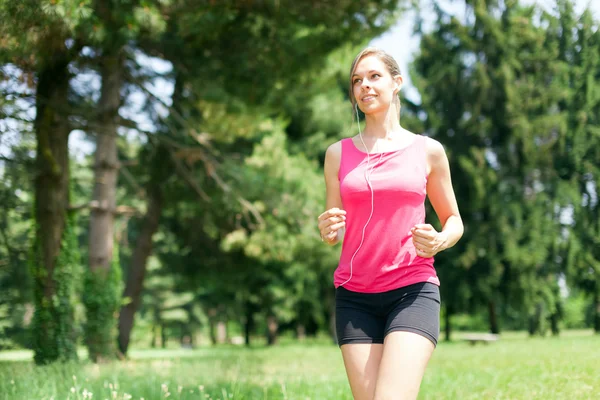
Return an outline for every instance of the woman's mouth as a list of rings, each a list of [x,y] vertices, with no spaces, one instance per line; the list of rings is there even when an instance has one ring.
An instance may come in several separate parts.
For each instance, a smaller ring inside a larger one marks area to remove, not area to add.
[[[361,99],[363,103],[367,103],[373,101],[375,99],[376,95],[367,95]]]

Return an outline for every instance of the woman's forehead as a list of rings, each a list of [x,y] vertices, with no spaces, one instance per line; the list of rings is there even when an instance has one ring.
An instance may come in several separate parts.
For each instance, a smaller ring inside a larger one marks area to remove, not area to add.
[[[358,75],[362,75],[363,74],[368,73],[373,70],[380,72],[385,72],[385,65],[377,56],[373,55],[369,55],[360,60],[360,61],[357,65],[354,73]]]

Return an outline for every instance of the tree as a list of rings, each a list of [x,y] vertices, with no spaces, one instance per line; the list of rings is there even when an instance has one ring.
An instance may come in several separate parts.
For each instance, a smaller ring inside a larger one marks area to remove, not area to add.
[[[557,62],[559,39],[547,34],[545,26],[556,24],[556,17],[535,7],[523,7],[515,1],[497,2],[470,1],[464,23],[439,11],[439,24],[435,30],[423,37],[420,55],[415,61],[417,83],[423,97],[422,106],[427,114],[427,124],[431,133],[447,146],[457,194],[466,229],[463,239],[455,251],[439,256],[442,280],[453,290],[442,290],[449,309],[463,308],[466,304],[485,305],[489,310],[491,331],[498,332],[497,309],[515,308],[529,315],[531,333],[543,333],[545,320],[558,318],[560,307],[557,281],[560,273],[560,259],[565,250],[559,211],[568,206],[567,198],[556,195],[556,182],[553,177],[553,159],[543,149],[551,149],[557,138],[555,134],[565,124],[565,115],[557,111],[566,98],[562,81],[564,66]]]
[[[555,178],[558,190],[570,198],[569,207],[564,209],[571,217],[571,222],[565,229],[564,236],[568,237],[568,254],[564,257],[565,271],[572,287],[582,290],[590,298],[593,315],[593,327],[596,333],[600,333],[600,257],[598,235],[600,228],[600,214],[598,200],[600,171],[598,167],[600,158],[598,128],[600,113],[600,88],[597,82],[600,75],[600,42],[599,23],[594,19],[590,10],[586,10],[579,16],[574,13],[573,6],[569,1],[557,1],[557,12],[560,17],[560,22],[551,27],[554,35],[560,37],[560,47],[559,58],[564,67],[564,83],[568,91],[567,100],[560,104],[560,110],[567,115],[567,121],[557,133],[558,138],[553,147],[555,158]]]
[[[70,131],[68,99],[70,73],[68,67],[80,50],[80,44],[74,35],[88,11],[87,3],[66,1],[54,9],[47,1],[33,1],[23,2],[0,1],[0,18],[5,21],[11,20],[12,24],[2,24],[1,33],[4,39],[2,43],[9,62],[19,67],[25,76],[31,76],[30,82],[34,82],[36,107],[33,125],[37,144],[34,186],[35,237],[31,254],[31,271],[34,281],[35,313],[33,323],[33,338],[36,363],[45,363],[61,359],[72,359],[77,357],[75,347],[73,299],[75,282],[74,277],[80,267],[77,252],[77,245],[72,235],[73,221],[66,218],[69,205],[69,170],[68,139]],[[30,30],[36,30],[39,34],[29,35]]]
[[[320,2],[312,9],[296,2],[288,2],[284,8],[278,3],[251,4],[246,2],[214,3],[199,2],[193,4],[175,3],[166,5],[162,11],[168,21],[166,31],[158,38],[150,36],[140,40],[140,47],[146,54],[163,58],[171,64],[170,78],[174,84],[174,95],[168,118],[157,118],[157,124],[162,128],[148,140],[155,146],[160,142],[168,152],[173,173],[187,184],[187,190],[193,189],[194,196],[204,202],[211,201],[210,206],[202,212],[216,212],[216,205],[225,202],[228,210],[241,205],[244,213],[253,208],[244,198],[235,180],[224,181],[230,167],[222,167],[227,158],[250,155],[253,143],[265,133],[258,123],[278,113],[278,106],[290,97],[290,91],[314,80],[314,75],[329,52],[366,34],[376,34],[387,27],[395,14],[397,1],[373,1],[361,5],[348,1],[340,3]],[[139,280],[129,279],[130,285],[125,292],[134,295],[120,322],[123,328],[120,333],[121,351],[125,351],[142,284]],[[141,262],[130,274],[144,277]],[[206,176],[218,184],[210,190]],[[143,87],[145,79],[139,78],[137,84]],[[323,29],[333,25],[340,29]],[[155,183],[157,192],[163,189]],[[200,161],[200,167],[192,168]]]

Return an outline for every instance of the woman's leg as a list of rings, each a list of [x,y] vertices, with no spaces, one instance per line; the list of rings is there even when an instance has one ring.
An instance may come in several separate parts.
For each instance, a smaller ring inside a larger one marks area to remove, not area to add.
[[[413,400],[417,398],[422,379],[431,356],[433,352],[439,336],[439,326],[440,300],[439,289],[436,285],[429,283],[419,283],[405,287],[400,290],[387,293],[382,296],[385,305],[390,310],[386,324],[383,353],[379,369],[374,400]]]
[[[430,340],[416,333],[400,331],[395,331],[387,335],[384,341],[382,358],[379,367],[375,393],[372,399],[377,400],[413,400],[417,398],[421,382],[427,365],[435,347]]]
[[[384,334],[387,318],[383,315],[378,314],[379,304],[379,294],[361,293],[352,292],[341,287],[336,290],[336,332],[350,386],[355,400],[373,400],[378,371],[382,355]]]
[[[342,354],[346,371],[354,399],[357,400],[373,400],[377,381],[379,366],[381,361],[384,344],[368,344],[360,343],[358,344],[345,344],[341,346]]]

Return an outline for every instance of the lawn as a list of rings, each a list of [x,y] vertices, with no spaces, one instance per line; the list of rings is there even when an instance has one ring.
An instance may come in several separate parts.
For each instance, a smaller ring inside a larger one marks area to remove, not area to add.
[[[98,365],[86,362],[36,368],[31,362],[31,353],[26,351],[0,353],[0,399],[89,399],[206,399],[299,399],[351,399],[339,349],[335,346],[323,341],[300,344],[288,341],[271,348],[257,346],[250,349],[230,346],[189,350],[147,350],[133,351],[129,361]],[[566,332],[559,338],[528,338],[523,334],[505,334],[496,344],[472,346],[462,342],[441,343],[434,354],[421,387],[420,399],[589,399],[600,398],[600,336],[585,332]]]

